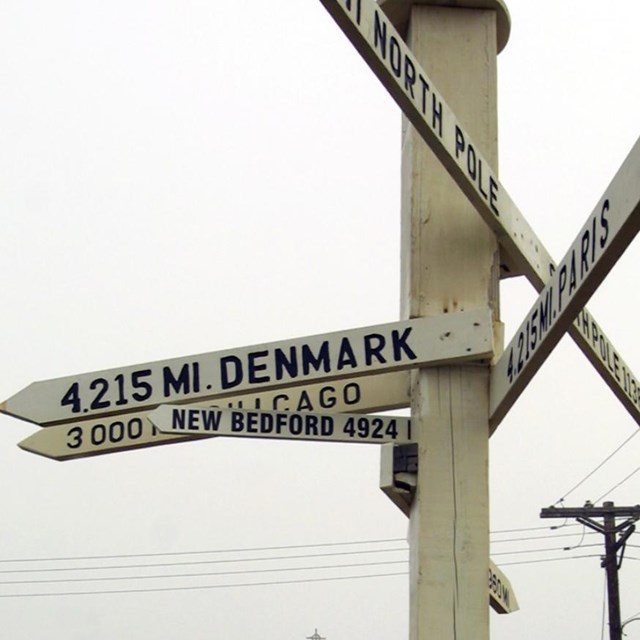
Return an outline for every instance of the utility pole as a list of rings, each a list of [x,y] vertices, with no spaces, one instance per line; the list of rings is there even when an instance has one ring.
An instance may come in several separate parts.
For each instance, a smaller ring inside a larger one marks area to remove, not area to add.
[[[588,502],[581,508],[558,508],[552,507],[541,510],[540,518],[574,518],[580,523],[604,535],[605,549],[605,554],[602,559],[601,566],[606,570],[607,584],[610,640],[622,640],[622,628],[620,614],[620,603],[618,573],[622,563],[626,542],[635,530],[635,523],[640,517],[640,504],[633,507],[615,507],[613,502],[604,502],[602,507],[596,507]],[[617,525],[616,518],[626,518],[623,522]],[[593,518],[602,518],[602,523],[593,520]]]
[[[316,628],[313,635],[307,637],[307,640],[326,640],[326,638],[319,635],[318,632],[317,628]]]

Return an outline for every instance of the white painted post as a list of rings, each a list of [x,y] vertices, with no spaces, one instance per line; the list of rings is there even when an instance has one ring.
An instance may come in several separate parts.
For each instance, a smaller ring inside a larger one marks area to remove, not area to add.
[[[417,488],[410,515],[410,640],[489,640],[489,609],[487,605],[487,559],[489,555],[488,439],[489,367],[469,365],[421,369],[414,375],[412,389],[412,417],[419,448]],[[404,119],[402,138],[402,316],[409,318],[491,307],[498,346],[503,344],[499,320],[499,251],[496,239],[420,137]],[[508,12],[500,0],[413,0],[380,0],[380,5],[400,29],[408,22],[407,44],[494,169],[497,165],[496,62],[499,36],[508,33]],[[469,164],[473,165],[473,150],[466,150]]]

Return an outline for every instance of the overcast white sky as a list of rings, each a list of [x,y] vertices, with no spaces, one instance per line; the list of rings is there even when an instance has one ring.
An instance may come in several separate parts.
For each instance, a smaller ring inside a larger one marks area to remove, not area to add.
[[[0,269],[2,288],[0,399],[7,398],[35,380],[397,320],[399,311],[399,110],[318,0],[265,2],[6,0],[0,6]],[[59,463],[21,451],[16,444],[36,430],[33,425],[0,415],[0,616],[4,637],[14,640],[227,638],[300,640],[317,630],[328,639],[395,640],[408,637],[407,576],[343,578],[406,571],[406,564],[371,565],[406,559],[406,519],[378,488],[379,449],[375,446],[214,439]],[[640,89],[638,81],[640,5],[630,0],[566,0],[544,4],[511,0],[512,38],[499,59],[500,174],[502,183],[555,258],[560,260],[640,133]],[[492,557],[510,577],[522,610],[508,617],[491,614],[492,638],[600,639],[605,575],[598,565],[603,539],[576,526],[553,532],[537,515],[583,478],[638,427],[571,341],[564,339],[491,439]],[[632,369],[640,376],[637,289],[638,243],[630,247],[588,306]],[[636,439],[567,498],[568,507],[604,497],[622,506],[639,503],[640,473],[608,493],[640,464],[640,439]],[[640,539],[634,536],[621,572],[622,619],[639,613]],[[502,286],[502,313],[509,339],[536,296],[525,280]],[[398,548],[397,552],[323,556],[324,564],[368,564],[347,569],[256,572],[268,568],[317,567],[321,560],[307,557],[249,564],[246,558]],[[174,563],[171,567],[36,572],[32,569],[131,565],[145,562]],[[241,575],[121,580],[125,576],[223,572],[249,571]],[[238,553],[140,558],[136,554],[232,550]],[[95,560],[33,561],[38,559],[122,555],[134,557]],[[327,547],[323,544],[393,540],[392,543]],[[628,638],[640,637],[640,622],[627,626]],[[245,551],[314,544],[314,548]],[[234,557],[243,563],[202,563]]]

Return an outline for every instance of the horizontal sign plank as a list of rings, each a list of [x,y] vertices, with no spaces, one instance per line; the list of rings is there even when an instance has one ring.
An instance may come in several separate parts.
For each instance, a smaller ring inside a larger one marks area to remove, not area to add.
[[[394,372],[289,388],[242,394],[202,403],[203,407],[264,409],[284,411],[300,411],[370,413],[408,407],[410,403],[409,393],[410,383],[409,373],[404,371]],[[116,415],[106,419],[89,419],[40,429],[18,444],[24,450],[56,460],[70,460],[155,446],[194,440],[194,436],[188,437],[178,434],[161,434],[148,419],[149,411]]]
[[[507,259],[506,267],[513,275],[524,274],[538,292],[544,289],[557,265],[498,179],[498,175],[480,153],[477,145],[465,130],[383,11],[373,0],[320,0],[325,7],[367,63],[460,188],[495,234]],[[588,311],[584,309],[584,313],[596,329],[598,337],[595,341],[584,323],[576,323],[569,327],[569,333],[603,379],[640,426],[640,399],[638,379],[625,364],[625,375],[617,375],[608,362],[606,353],[623,363],[621,356]],[[500,420],[496,414],[490,420],[492,430],[496,429]],[[600,346],[603,342],[607,344],[605,356]]]
[[[412,442],[410,419],[405,417],[378,415],[346,414],[342,413],[330,414],[309,412],[267,411],[240,409],[222,409],[169,405],[162,405],[149,414],[149,419],[160,432],[174,434],[244,437],[353,443],[367,443],[382,444],[392,442],[403,444]]]
[[[282,388],[425,366],[474,361],[493,357],[493,332],[490,310],[482,309],[355,329],[125,367],[37,382],[33,383],[0,405],[1,412],[42,425],[62,424],[92,417],[124,414],[152,408],[165,403],[199,402],[246,392]]]
[[[640,141],[638,141],[624,162],[600,201],[586,222],[494,368],[491,375],[490,412],[493,420],[500,421],[545,360],[567,329],[575,320],[580,310],[618,260],[640,229]]]

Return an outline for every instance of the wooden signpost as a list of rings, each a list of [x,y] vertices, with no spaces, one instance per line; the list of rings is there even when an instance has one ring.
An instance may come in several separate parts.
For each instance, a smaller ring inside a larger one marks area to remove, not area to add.
[[[383,0],[379,5],[372,0],[320,0],[400,107],[405,115],[495,235],[502,248],[501,266],[506,275],[524,274],[538,292],[542,290],[558,267],[500,182],[491,162],[480,154],[482,148],[462,125],[412,51],[405,43],[386,12],[404,25],[408,19],[410,2],[403,0]],[[640,394],[631,392],[631,387],[640,388],[640,383],[590,313],[585,308],[582,313],[590,319],[589,326],[577,322],[568,328],[570,335],[636,422],[640,425]],[[508,14],[501,0],[416,0],[415,4],[460,7],[468,9],[496,9],[500,44],[504,46],[508,32]],[[612,371],[607,358],[599,347],[599,341],[605,341],[608,350],[625,368],[628,378],[623,380]],[[500,415],[495,413],[490,419],[492,431],[498,426]]]
[[[496,56],[509,36],[509,15],[501,0],[320,0],[398,104],[410,125],[403,129],[402,232],[402,321],[393,323],[94,372],[33,383],[0,405],[0,412],[46,427],[19,444],[28,451],[61,460],[211,436],[231,436],[364,443],[417,443],[419,467],[411,500],[397,501],[410,517],[410,640],[488,640],[487,582],[488,534],[488,438],[566,330],[636,421],[640,425],[640,383],[584,305],[640,229],[640,142],[636,144],[560,263],[556,265],[497,178]],[[498,292],[500,275],[525,275],[540,294],[503,355]],[[488,584],[491,605],[502,614],[518,608],[507,578],[490,562]],[[411,405],[411,418],[362,414]],[[396,26],[407,32],[406,43]]]

